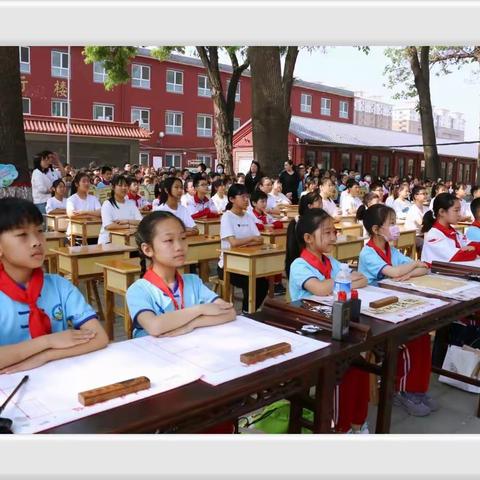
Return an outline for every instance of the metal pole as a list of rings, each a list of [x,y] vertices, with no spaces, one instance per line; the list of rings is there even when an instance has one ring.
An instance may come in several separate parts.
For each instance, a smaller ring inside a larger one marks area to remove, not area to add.
[[[68,56],[69,66],[67,82],[67,156],[66,160],[67,164],[70,164],[70,83],[72,63],[71,58],[71,48],[72,47],[68,46]]]

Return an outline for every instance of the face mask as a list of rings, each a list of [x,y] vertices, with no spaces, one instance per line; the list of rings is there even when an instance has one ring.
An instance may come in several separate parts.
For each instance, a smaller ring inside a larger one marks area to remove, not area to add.
[[[384,236],[385,239],[390,242],[391,241],[397,241],[400,235],[400,230],[398,226],[396,225],[390,225],[389,228],[389,232],[387,236]]]
[[[217,172],[221,174],[223,174],[224,171],[223,168],[219,168],[218,170],[217,168]]]
[[[357,175],[354,177],[356,181],[360,181],[361,177],[360,175]]]
[[[369,183],[371,182],[371,177],[367,176],[366,178],[365,176],[365,181]]]

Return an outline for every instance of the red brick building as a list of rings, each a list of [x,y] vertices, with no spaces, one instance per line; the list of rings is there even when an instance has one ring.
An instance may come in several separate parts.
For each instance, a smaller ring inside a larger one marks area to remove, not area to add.
[[[116,87],[111,91],[106,91],[103,82],[105,74],[101,64],[85,64],[82,54],[83,47],[72,47],[70,60],[67,47],[20,47],[21,70],[25,115],[67,117],[67,81],[70,74],[70,90],[71,118],[89,120],[91,124],[97,121],[129,122],[138,121],[141,126],[151,132],[151,138],[140,142],[138,162],[181,167],[192,167],[201,162],[211,165],[216,156],[213,141],[213,109],[204,68],[200,59],[173,54],[168,61],[161,62],[153,58],[148,49],[140,49],[130,68],[131,78],[128,83]],[[353,123],[353,92],[314,83],[297,81],[292,91],[292,113],[296,115],[349,123]],[[238,90],[235,114],[235,128],[239,127],[250,119],[251,105],[251,92],[250,75],[247,70],[241,78]],[[97,163],[120,163],[111,155],[93,148],[88,157]],[[72,164],[85,163],[85,150],[78,154],[72,149]],[[222,77],[225,87],[231,75],[231,68],[227,65],[221,65]],[[63,159],[65,149],[59,144],[59,150]]]

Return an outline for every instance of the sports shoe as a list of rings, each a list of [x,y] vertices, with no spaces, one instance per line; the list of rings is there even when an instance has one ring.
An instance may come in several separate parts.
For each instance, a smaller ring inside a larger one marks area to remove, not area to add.
[[[423,404],[429,407],[432,412],[438,411],[439,407],[438,402],[428,394],[426,393],[423,394],[417,393],[413,395],[415,395],[418,397]]]
[[[286,288],[280,283],[274,285],[274,295],[277,296],[284,295],[286,292]]]
[[[360,429],[355,429],[351,428],[345,433],[350,434],[369,434],[368,424],[369,423],[365,422],[361,425]]]
[[[416,416],[420,417],[429,415],[431,413],[431,409],[418,398],[416,394],[407,392],[400,392],[395,395],[393,401],[394,405],[401,406],[406,410],[409,415]]]

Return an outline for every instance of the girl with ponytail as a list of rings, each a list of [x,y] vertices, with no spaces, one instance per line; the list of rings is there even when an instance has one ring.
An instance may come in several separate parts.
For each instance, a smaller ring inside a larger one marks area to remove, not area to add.
[[[340,270],[340,262],[328,255],[331,251],[336,241],[336,232],[333,220],[323,209],[313,208],[300,216],[298,222],[292,221],[288,227],[287,242],[286,270],[289,277],[289,285],[291,300],[295,301],[315,295],[329,295],[333,293],[334,278]],[[335,431],[342,433],[368,433],[367,419],[369,396],[369,377],[367,373],[351,366],[344,376],[339,386],[335,388],[334,415]],[[361,288],[367,284],[365,277],[357,272],[352,272],[352,288]]]
[[[421,259],[429,264],[434,261],[452,262],[469,261],[475,260],[480,254],[480,242],[469,242],[465,235],[459,233],[453,226],[458,223],[461,212],[461,206],[460,201],[454,194],[446,193],[440,193],[435,198],[433,204],[433,210],[426,212],[423,218],[422,231],[425,233]]]
[[[163,183],[159,195],[159,205],[153,210],[170,212],[181,220],[185,226],[187,236],[198,235],[198,229],[193,219],[186,208],[180,204],[183,193],[183,187],[181,179],[176,177],[168,177]]]

